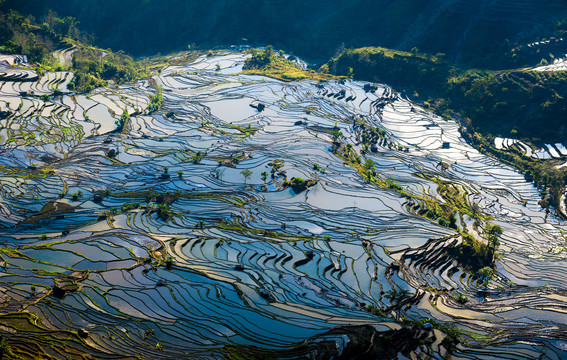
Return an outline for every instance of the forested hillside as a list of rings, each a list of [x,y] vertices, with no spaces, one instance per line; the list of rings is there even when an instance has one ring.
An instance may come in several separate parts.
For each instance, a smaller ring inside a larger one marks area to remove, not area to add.
[[[6,0],[4,8],[12,8],[42,18],[51,7],[61,16],[75,16],[80,22],[82,30],[94,34],[98,45],[123,50],[133,55],[146,55],[186,48],[188,44],[211,46],[230,43],[269,44],[290,50],[308,59],[324,62],[341,47],[380,46],[410,51],[414,46],[427,53],[444,55],[448,61],[490,68],[517,66],[533,58],[548,57],[550,48],[542,52],[512,52],[526,43],[561,34],[567,15],[567,2],[560,0],[538,2],[523,0],[470,1],[466,0],[409,0],[403,1],[369,0],[342,1],[336,0],[279,0],[259,1],[217,0],[213,1],[181,0],[160,1],[154,0],[125,0],[120,2],[104,0],[55,0],[47,2],[40,0]]]
[[[0,13],[0,54],[25,54],[33,64],[34,70],[41,74],[47,71],[71,70],[75,76],[68,86],[69,90],[74,90],[86,92],[98,87],[107,85],[107,81],[111,80],[118,84],[145,77],[148,69],[146,64],[134,60],[122,52],[114,52],[109,49],[104,50],[90,44],[90,37],[77,27],[78,21],[70,16],[59,18],[50,10],[39,23],[32,15],[24,16],[13,10],[9,10],[5,13]]]

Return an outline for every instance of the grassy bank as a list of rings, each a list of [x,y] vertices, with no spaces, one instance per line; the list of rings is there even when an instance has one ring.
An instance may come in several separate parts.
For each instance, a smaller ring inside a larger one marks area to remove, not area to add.
[[[326,73],[303,69],[295,63],[289,58],[285,58],[283,54],[274,52],[272,46],[268,46],[265,50],[258,50],[254,49],[250,51],[251,56],[246,62],[242,73],[247,74],[262,75],[278,79],[284,81],[291,81],[310,80],[325,81],[339,78],[339,77]]]

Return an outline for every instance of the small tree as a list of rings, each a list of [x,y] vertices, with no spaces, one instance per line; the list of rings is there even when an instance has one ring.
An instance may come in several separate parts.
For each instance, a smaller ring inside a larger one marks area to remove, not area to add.
[[[458,297],[457,295],[456,299],[459,303],[464,304],[468,302],[469,300],[466,296],[462,294],[458,294]]]
[[[245,169],[241,171],[241,173],[244,177],[245,181],[245,184],[247,180],[251,177],[252,173],[252,171],[248,169]]]
[[[367,159],[364,164],[364,168],[367,170],[373,171],[375,168],[375,164],[373,160],[369,159]]]
[[[478,271],[478,275],[484,287],[485,286],[486,287],[489,283],[494,273],[493,269],[492,268],[487,266],[482,268]]]
[[[407,290],[403,289],[404,290],[398,290],[394,288],[394,289],[390,290],[385,293],[386,298],[390,299],[390,303],[394,306],[410,298],[411,297],[411,293]]]
[[[268,173],[267,171],[263,171],[261,174],[261,178],[264,183],[265,183],[267,179],[269,174]]]
[[[82,190],[78,190],[77,192],[71,195],[73,201],[77,201],[80,198],[82,198],[83,194]]]
[[[200,151],[196,151],[198,152],[193,155],[192,154],[192,159],[193,163],[198,164],[200,163],[203,158],[204,158],[205,154]]]
[[[157,111],[163,104],[163,90],[161,86],[156,87],[156,93],[152,96],[150,96],[150,103],[148,106],[148,112],[151,113]]]
[[[117,127],[116,131],[121,132],[124,128],[128,121],[130,117],[130,116],[125,108],[119,120],[116,120],[115,123],[117,126]]]
[[[115,149],[110,149],[107,153],[107,157],[110,159],[115,159],[118,154],[120,152]]]
[[[171,270],[173,266],[173,259],[170,255],[165,261],[165,265],[168,270]]]
[[[155,209],[158,216],[162,221],[167,221],[176,215],[167,204],[163,203],[157,205],[159,206]]]
[[[344,136],[340,130],[333,130],[331,133],[331,135],[333,139],[333,143],[338,143],[339,139]]]
[[[484,237],[487,239],[488,245],[491,251],[493,257],[496,250],[500,244],[499,240],[499,236],[503,234],[501,227],[498,225],[487,224],[483,232]]]
[[[266,64],[270,63],[274,55],[273,47],[270,45],[268,45],[265,49],[262,55],[263,60]]]

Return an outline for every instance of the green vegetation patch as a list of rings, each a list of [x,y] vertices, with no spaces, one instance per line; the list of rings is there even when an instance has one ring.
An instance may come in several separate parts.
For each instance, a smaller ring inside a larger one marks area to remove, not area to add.
[[[314,71],[301,69],[298,65],[278,54],[274,52],[272,46],[267,46],[265,50],[261,51],[256,49],[250,50],[251,57],[246,62],[242,72],[244,74],[248,74],[263,75],[285,81],[315,80],[324,81],[339,78],[332,75]]]
[[[437,57],[417,52],[406,52],[377,47],[367,47],[358,49],[347,49],[321,67],[320,71],[337,75],[352,76],[356,78],[385,83],[396,86],[424,88],[434,90],[436,86],[445,82],[449,75],[451,66]]]
[[[457,262],[464,270],[474,274],[484,267],[493,267],[494,250],[484,242],[480,241],[469,235],[463,237],[462,243],[455,247],[450,247],[447,251]]]
[[[291,187],[296,194],[298,194],[317,184],[317,180],[305,180],[301,178],[297,177],[294,177],[290,180],[285,180],[283,184],[284,187]]]
[[[222,124],[223,127],[235,129],[239,131],[243,134],[247,136],[250,136],[255,134],[259,129],[259,128],[252,127],[251,125],[247,126],[247,127],[230,124]]]
[[[32,15],[23,16],[15,11],[11,10],[4,14],[0,13],[0,53],[9,54],[25,54],[34,65],[34,68],[40,76],[47,71],[70,71],[74,73],[75,77],[67,86],[70,91],[88,92],[98,87],[106,86],[110,80],[116,84],[120,84],[143,78],[147,78],[151,71],[168,65],[164,63],[157,67],[151,65],[149,59],[135,60],[121,51],[115,52],[109,49],[101,49],[91,44],[92,38],[81,32],[78,28],[78,21],[72,17],[58,18],[53,12],[49,12],[40,25]],[[53,94],[61,94],[57,88]]]
[[[148,76],[142,63],[135,61],[130,57],[120,52],[115,53],[110,50],[105,50],[97,48],[93,46],[88,46],[78,42],[68,41],[78,49],[73,54],[72,66],[69,68],[62,67],[61,69],[66,69],[73,72],[75,77],[68,86],[68,90],[74,90],[80,92],[88,92],[98,87],[106,86],[111,79],[115,84],[120,84],[138,79],[144,78]],[[45,61],[41,65],[48,70],[56,70],[51,66],[45,66]]]
[[[39,221],[51,218],[55,216],[75,211],[75,207],[65,203],[56,201],[47,202],[39,212],[29,217],[22,222],[22,224],[37,224]]]

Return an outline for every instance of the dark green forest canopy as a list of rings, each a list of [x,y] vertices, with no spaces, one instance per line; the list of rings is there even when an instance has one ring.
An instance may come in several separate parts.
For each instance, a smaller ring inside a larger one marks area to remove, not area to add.
[[[15,9],[41,18],[52,8],[60,17],[73,16],[80,22],[82,30],[95,35],[97,45],[126,51],[132,55],[152,55],[156,53],[184,49],[190,44],[207,46],[248,43],[252,45],[269,44],[292,51],[303,57],[323,63],[342,47],[379,46],[407,50],[416,47],[425,52],[433,54],[445,54],[447,60],[476,66],[496,68],[518,63],[521,57],[513,56],[512,50],[529,42],[556,35],[567,29],[567,3],[562,0],[539,2],[531,0],[461,1],[431,0],[356,0],[352,1],[326,0],[249,0],[245,1],[229,0],[202,1],[192,0],[125,0],[120,2],[107,0],[55,0],[47,2],[42,0],[7,0],[2,7]],[[533,55],[537,58],[548,55],[547,50]]]

